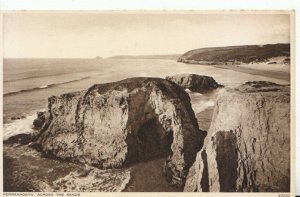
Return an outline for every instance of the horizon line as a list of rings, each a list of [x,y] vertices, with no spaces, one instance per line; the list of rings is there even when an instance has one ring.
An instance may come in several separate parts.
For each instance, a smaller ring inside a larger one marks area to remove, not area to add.
[[[108,56],[104,56],[98,55],[90,57],[7,57],[3,56],[3,59],[97,59],[97,57],[103,59],[107,59],[113,57],[128,56],[132,57],[147,56],[159,56],[178,55],[182,55],[187,52],[189,51],[201,49],[218,48],[232,47],[245,46],[252,46],[269,45],[288,44],[292,44],[289,42],[285,42],[287,43],[277,43],[259,44],[253,44],[235,45],[218,46],[208,47],[203,47],[199,48],[191,49],[183,53],[177,53],[159,54],[139,54],[131,55],[121,54]]]

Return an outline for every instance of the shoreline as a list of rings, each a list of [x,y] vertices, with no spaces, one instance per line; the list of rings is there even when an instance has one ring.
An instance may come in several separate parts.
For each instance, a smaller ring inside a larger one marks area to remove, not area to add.
[[[229,69],[235,71],[241,72],[253,75],[259,75],[261,76],[273,78],[283,80],[290,82],[290,71],[289,73],[280,71],[264,70],[260,70],[252,68],[247,68],[236,65],[237,66],[231,66],[227,67],[222,65],[210,65],[218,68],[225,69]]]
[[[214,64],[216,65],[208,64],[190,63],[186,62],[182,62],[180,63],[189,64],[194,64],[204,66],[209,66],[222,69],[228,69],[234,71],[240,72],[253,75],[257,75],[271,78],[283,80],[290,82],[290,72],[277,71],[273,70],[257,69],[249,67],[243,67],[239,65],[233,65],[227,66],[229,65]],[[249,64],[242,64],[245,66],[249,66]]]

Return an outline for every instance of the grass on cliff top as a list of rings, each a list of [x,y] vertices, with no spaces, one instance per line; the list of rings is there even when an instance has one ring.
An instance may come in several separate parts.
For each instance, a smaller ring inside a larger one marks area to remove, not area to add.
[[[205,48],[198,49],[192,50],[187,52],[179,58],[179,62],[182,59],[188,60],[201,61],[224,62],[232,62],[237,61],[246,63],[255,62],[259,62],[267,60],[268,58],[280,56],[285,56],[290,57],[290,44],[269,44],[267,45],[252,45],[223,47]]]

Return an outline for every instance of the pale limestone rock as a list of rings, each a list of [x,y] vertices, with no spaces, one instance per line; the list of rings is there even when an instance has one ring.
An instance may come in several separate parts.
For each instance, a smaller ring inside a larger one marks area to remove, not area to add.
[[[247,82],[246,84],[239,87],[234,90],[228,91],[219,96],[214,112],[210,129],[203,148],[198,152],[196,160],[189,172],[184,191],[234,192],[249,192],[253,191],[268,192],[286,192],[290,191],[290,91],[289,86],[282,86],[268,82]]]
[[[188,94],[176,84],[163,79],[155,78],[132,78],[121,81],[107,84],[94,85],[86,91],[71,93],[49,98],[47,117],[42,129],[38,142],[41,150],[45,155],[71,161],[89,164],[101,168],[117,168],[141,161],[164,156],[168,157],[164,169],[168,180],[171,184],[180,185],[184,184],[187,173],[203,143],[205,132],[199,130],[198,124],[191,106]]]

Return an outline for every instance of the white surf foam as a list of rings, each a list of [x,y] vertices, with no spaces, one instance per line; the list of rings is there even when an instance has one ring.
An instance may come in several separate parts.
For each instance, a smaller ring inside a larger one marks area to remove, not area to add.
[[[194,103],[192,103],[192,107],[195,113],[196,114],[201,112],[205,110],[210,107],[212,107],[216,104],[215,103],[213,100],[210,100],[206,101],[201,101]]]
[[[29,115],[22,119],[14,120],[14,121],[3,125],[3,140],[6,140],[11,137],[20,134],[25,134],[34,132],[33,127],[33,122],[37,117],[36,113]],[[40,110],[36,110],[39,111],[45,111],[42,109]]]
[[[48,85],[44,85],[39,87],[41,89],[43,89],[48,87]]]
[[[191,90],[187,88],[187,89],[184,90],[188,93],[191,93],[192,91]]]
[[[210,107],[212,107],[216,104],[215,103],[213,99],[213,98],[208,97],[207,95],[196,92],[192,92],[188,89],[184,90],[188,93],[191,99],[192,109],[194,110],[195,114],[199,113],[205,110]]]
[[[71,172],[66,176],[60,178],[53,182],[54,187],[56,192],[61,192],[65,191],[72,192],[121,192],[125,188],[128,183],[130,179],[130,170],[102,170],[94,168],[87,173],[75,171]]]

